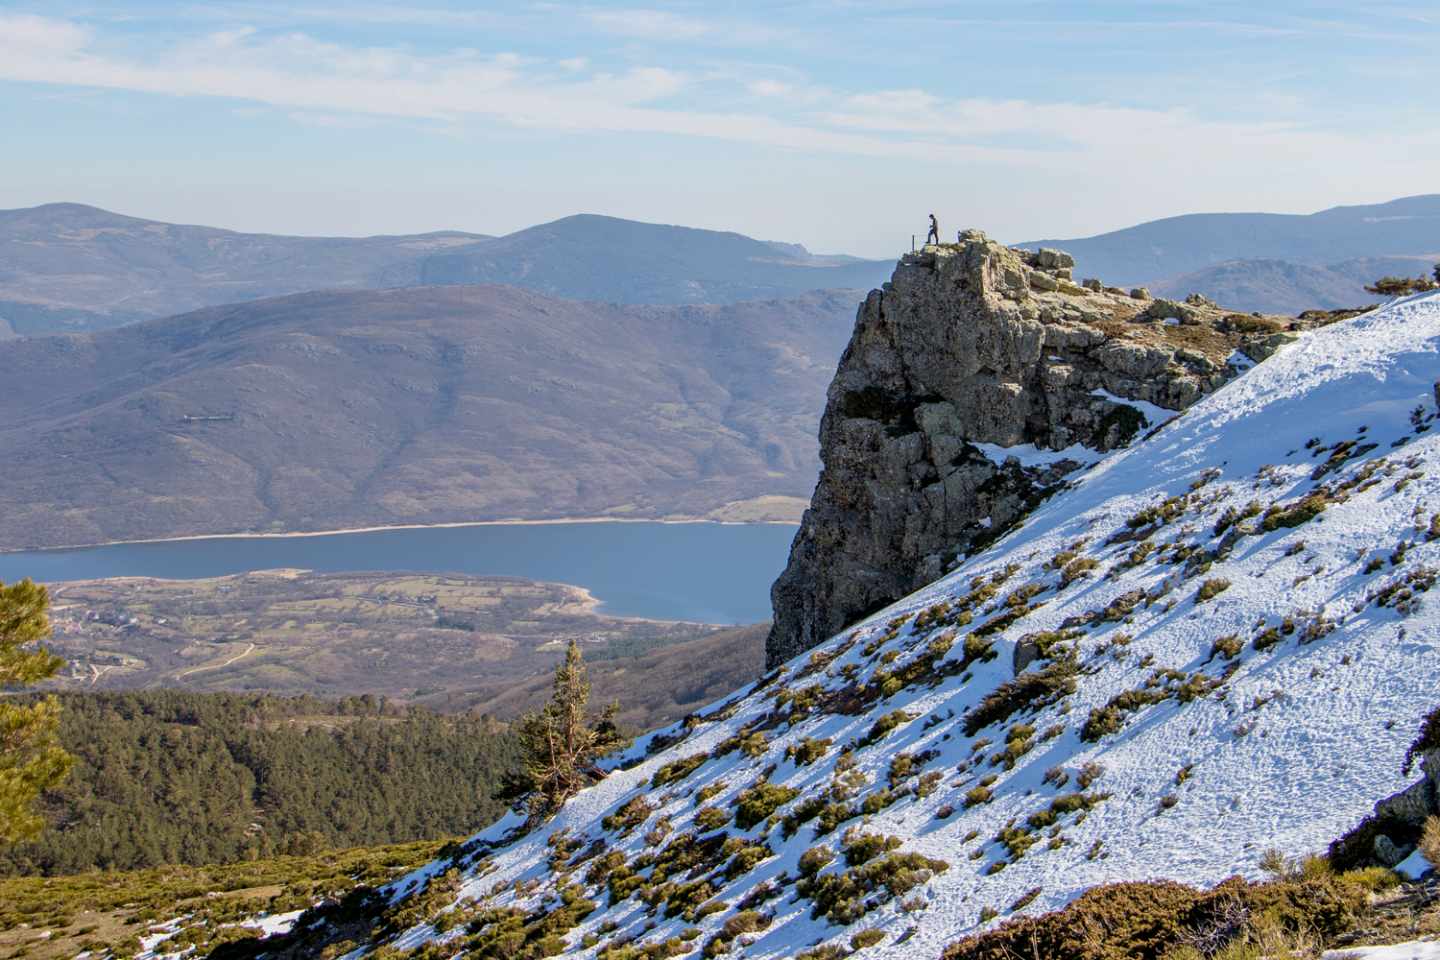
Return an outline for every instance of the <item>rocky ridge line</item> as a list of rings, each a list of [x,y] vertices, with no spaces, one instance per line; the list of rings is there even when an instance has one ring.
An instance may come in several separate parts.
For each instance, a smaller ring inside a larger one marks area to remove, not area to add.
[[[954,244],[931,245],[901,258],[889,283],[869,294],[859,309],[854,332],[829,389],[820,434],[823,469],[784,571],[773,587],[774,624],[767,643],[768,664],[776,665],[934,579],[1020,521],[1074,471],[1158,425],[1168,411],[1181,411],[1278,347],[1304,322],[1226,311],[1199,295],[1179,303],[1072,278],[1073,258],[1061,251],[1010,249],[971,229]],[[1027,448],[1023,458],[992,450],[989,457],[977,444]]]

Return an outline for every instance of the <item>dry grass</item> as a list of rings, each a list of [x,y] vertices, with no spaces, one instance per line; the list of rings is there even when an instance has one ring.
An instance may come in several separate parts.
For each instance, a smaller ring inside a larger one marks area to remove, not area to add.
[[[1434,866],[1440,869],[1440,817],[1432,816],[1426,822],[1419,845],[1422,855]]]

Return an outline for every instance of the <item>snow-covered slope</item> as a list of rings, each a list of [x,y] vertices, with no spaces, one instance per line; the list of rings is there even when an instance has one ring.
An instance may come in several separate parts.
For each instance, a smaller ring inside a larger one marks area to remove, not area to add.
[[[560,891],[598,904],[582,922],[556,921],[567,955],[594,956],[629,940],[637,947],[685,935],[687,949],[730,938],[732,955],[793,958],[821,941],[848,945],[859,930],[877,930],[866,957],[935,957],[956,938],[1017,912],[1051,911],[1103,881],[1163,877],[1209,885],[1237,871],[1254,875],[1267,847],[1295,854],[1318,850],[1403,784],[1399,767],[1418,720],[1440,700],[1440,620],[1425,593],[1440,573],[1440,430],[1432,431],[1440,369],[1440,295],[1430,293],[1309,334],[1129,449],[1106,459],[1012,534],[931,586],[845,632],[699,717],[641,741],[605,781],[573,798],[554,820],[516,839],[517,816],[480,833],[456,861],[435,863],[389,889],[396,948],[449,943],[433,955],[460,953],[467,922],[490,910],[559,908]]]

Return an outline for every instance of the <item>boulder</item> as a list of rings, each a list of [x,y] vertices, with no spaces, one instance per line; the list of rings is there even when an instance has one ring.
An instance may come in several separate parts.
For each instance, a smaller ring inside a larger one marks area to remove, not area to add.
[[[1377,834],[1373,842],[1374,854],[1376,859],[1384,866],[1393,868],[1404,861],[1414,847],[1404,848],[1399,847],[1388,837],[1383,834]]]
[[[1145,316],[1152,320],[1174,319],[1186,324],[1198,324],[1200,315],[1192,305],[1167,299],[1156,299],[1151,302],[1144,312]]]
[[[1242,353],[1256,363],[1262,362],[1272,356],[1282,347],[1299,339],[1295,333],[1278,332],[1267,336],[1251,338],[1244,341],[1239,348]]]
[[[1046,291],[1055,291],[1059,289],[1060,284],[1058,279],[1051,274],[1037,270],[1030,273],[1028,278],[1030,286],[1037,290]]]
[[[1069,254],[1055,249],[1042,248],[1037,252],[1035,261],[1037,266],[1042,269],[1049,270],[1066,269],[1075,267],[1075,259]]]

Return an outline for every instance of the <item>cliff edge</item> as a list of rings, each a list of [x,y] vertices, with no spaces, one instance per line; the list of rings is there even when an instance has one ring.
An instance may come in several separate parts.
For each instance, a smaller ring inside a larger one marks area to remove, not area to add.
[[[901,258],[890,281],[867,296],[828,394],[820,431],[822,474],[794,542],[787,567],[771,589],[775,621],[767,643],[768,664],[775,666],[936,578],[1013,526],[1073,473],[1159,424],[1275,350],[1297,324],[1285,319],[1227,312],[1201,296],[1178,302],[1071,278],[1072,258],[1062,252],[1009,249],[972,229],[953,244],[931,245]]]

